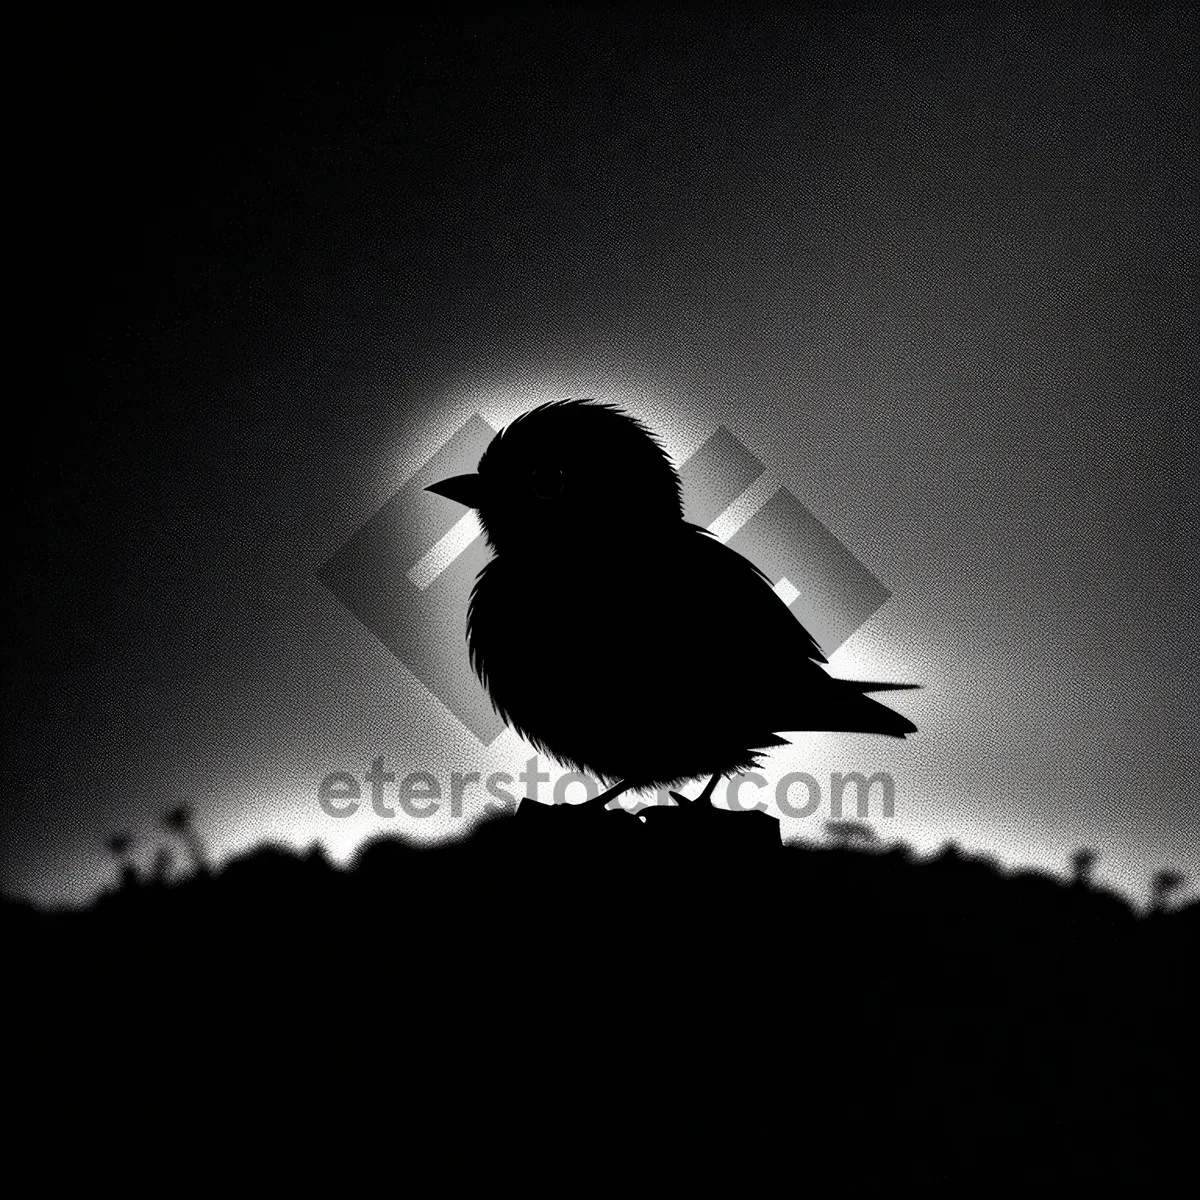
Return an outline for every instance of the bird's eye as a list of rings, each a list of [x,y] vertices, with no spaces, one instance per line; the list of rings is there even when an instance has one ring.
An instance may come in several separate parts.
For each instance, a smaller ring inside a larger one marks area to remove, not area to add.
[[[531,486],[535,495],[543,499],[550,499],[556,497],[564,490],[564,479],[562,471],[557,467],[541,465],[534,468],[531,477]]]

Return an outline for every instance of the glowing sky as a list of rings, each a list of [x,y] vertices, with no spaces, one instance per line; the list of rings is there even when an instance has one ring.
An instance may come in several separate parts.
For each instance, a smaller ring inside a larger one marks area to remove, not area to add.
[[[724,423],[769,469],[717,524],[727,537],[778,484],[788,486],[893,592],[891,600],[833,656],[834,674],[923,683],[895,702],[921,729],[910,741],[810,734],[772,757],[767,774],[888,771],[896,782],[895,818],[872,821],[882,836],[931,849],[950,838],[1004,860],[1061,869],[1080,844],[1099,849],[1098,877],[1136,894],[1159,866],[1197,872],[1195,465],[1184,427],[1195,390],[1196,99],[1182,18],[1036,20],[1025,16],[900,25],[880,17],[710,25],[680,18],[667,38],[650,17],[611,27],[601,18],[454,34],[370,55],[362,88],[281,62],[265,66],[252,119],[197,198],[158,200],[146,236],[145,306],[126,318],[133,362],[160,288],[189,331],[133,382],[94,362],[97,433],[64,434],[77,485],[43,477],[43,501],[59,513],[23,551],[15,575],[24,635],[6,682],[6,887],[41,900],[84,898],[112,876],[100,839],[115,827],[147,832],[169,800],[193,798],[202,834],[222,857],[260,840],[325,845],[340,859],[381,829],[439,838],[459,832],[486,797],[469,789],[462,818],[328,818],[315,797],[326,772],[364,773],[378,754],[396,773],[517,772],[533,752],[508,731],[484,748],[317,581],[319,566],[475,411],[497,425],[541,400],[590,394],[619,401],[660,431],[678,462]],[[785,822],[784,836],[819,837],[824,809],[809,822]]]

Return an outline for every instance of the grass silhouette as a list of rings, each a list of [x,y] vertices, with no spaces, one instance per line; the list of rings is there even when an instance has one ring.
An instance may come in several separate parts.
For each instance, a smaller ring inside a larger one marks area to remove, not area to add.
[[[699,807],[648,809],[644,823],[617,812],[523,804],[515,816],[488,820],[463,841],[425,850],[391,838],[367,843],[349,868],[266,846],[215,870],[194,843],[195,875],[173,886],[125,884],[84,911],[46,913],[6,900],[2,910],[11,969],[5,991],[17,1112],[10,1165],[52,1193],[118,1183],[126,1191],[469,1195],[500,1189],[563,1195],[697,1190],[753,1195],[775,1189],[788,1159],[861,1183],[976,1179],[992,1154],[995,1169],[1060,1160],[1067,1180],[1149,1179],[1165,1160],[1145,1139],[1166,1137],[1187,1073],[1181,1066],[1200,905],[1142,915],[1089,883],[1082,858],[1069,885],[1036,873],[1007,874],[952,847],[928,861],[847,828],[820,849],[781,845],[771,817]],[[1015,1157],[988,1140],[1017,1121],[1022,1141]]]

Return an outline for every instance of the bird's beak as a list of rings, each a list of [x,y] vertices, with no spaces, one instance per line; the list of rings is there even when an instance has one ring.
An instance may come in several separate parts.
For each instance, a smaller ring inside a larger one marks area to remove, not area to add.
[[[465,474],[446,479],[428,487],[425,490],[450,499],[469,508],[477,508],[482,497],[482,482],[478,474]]]

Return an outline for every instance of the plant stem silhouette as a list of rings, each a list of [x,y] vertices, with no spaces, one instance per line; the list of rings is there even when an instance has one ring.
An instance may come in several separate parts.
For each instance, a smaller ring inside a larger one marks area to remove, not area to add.
[[[127,831],[111,834],[106,841],[106,847],[116,863],[120,872],[120,885],[122,889],[129,889],[139,886],[140,881],[136,867],[132,858],[133,838]]]
[[[1183,886],[1187,880],[1187,876],[1180,872],[1165,868],[1154,875],[1151,882],[1151,907],[1154,912],[1165,912],[1167,901],[1171,894]]]
[[[164,815],[163,822],[165,828],[178,837],[185,847],[192,861],[194,872],[198,875],[207,875],[209,871],[207,852],[194,826],[191,808],[186,804],[182,804],[170,810]]]
[[[1092,883],[1092,873],[1098,857],[1097,853],[1089,848],[1081,848],[1071,856],[1072,882],[1078,886],[1090,887]]]

